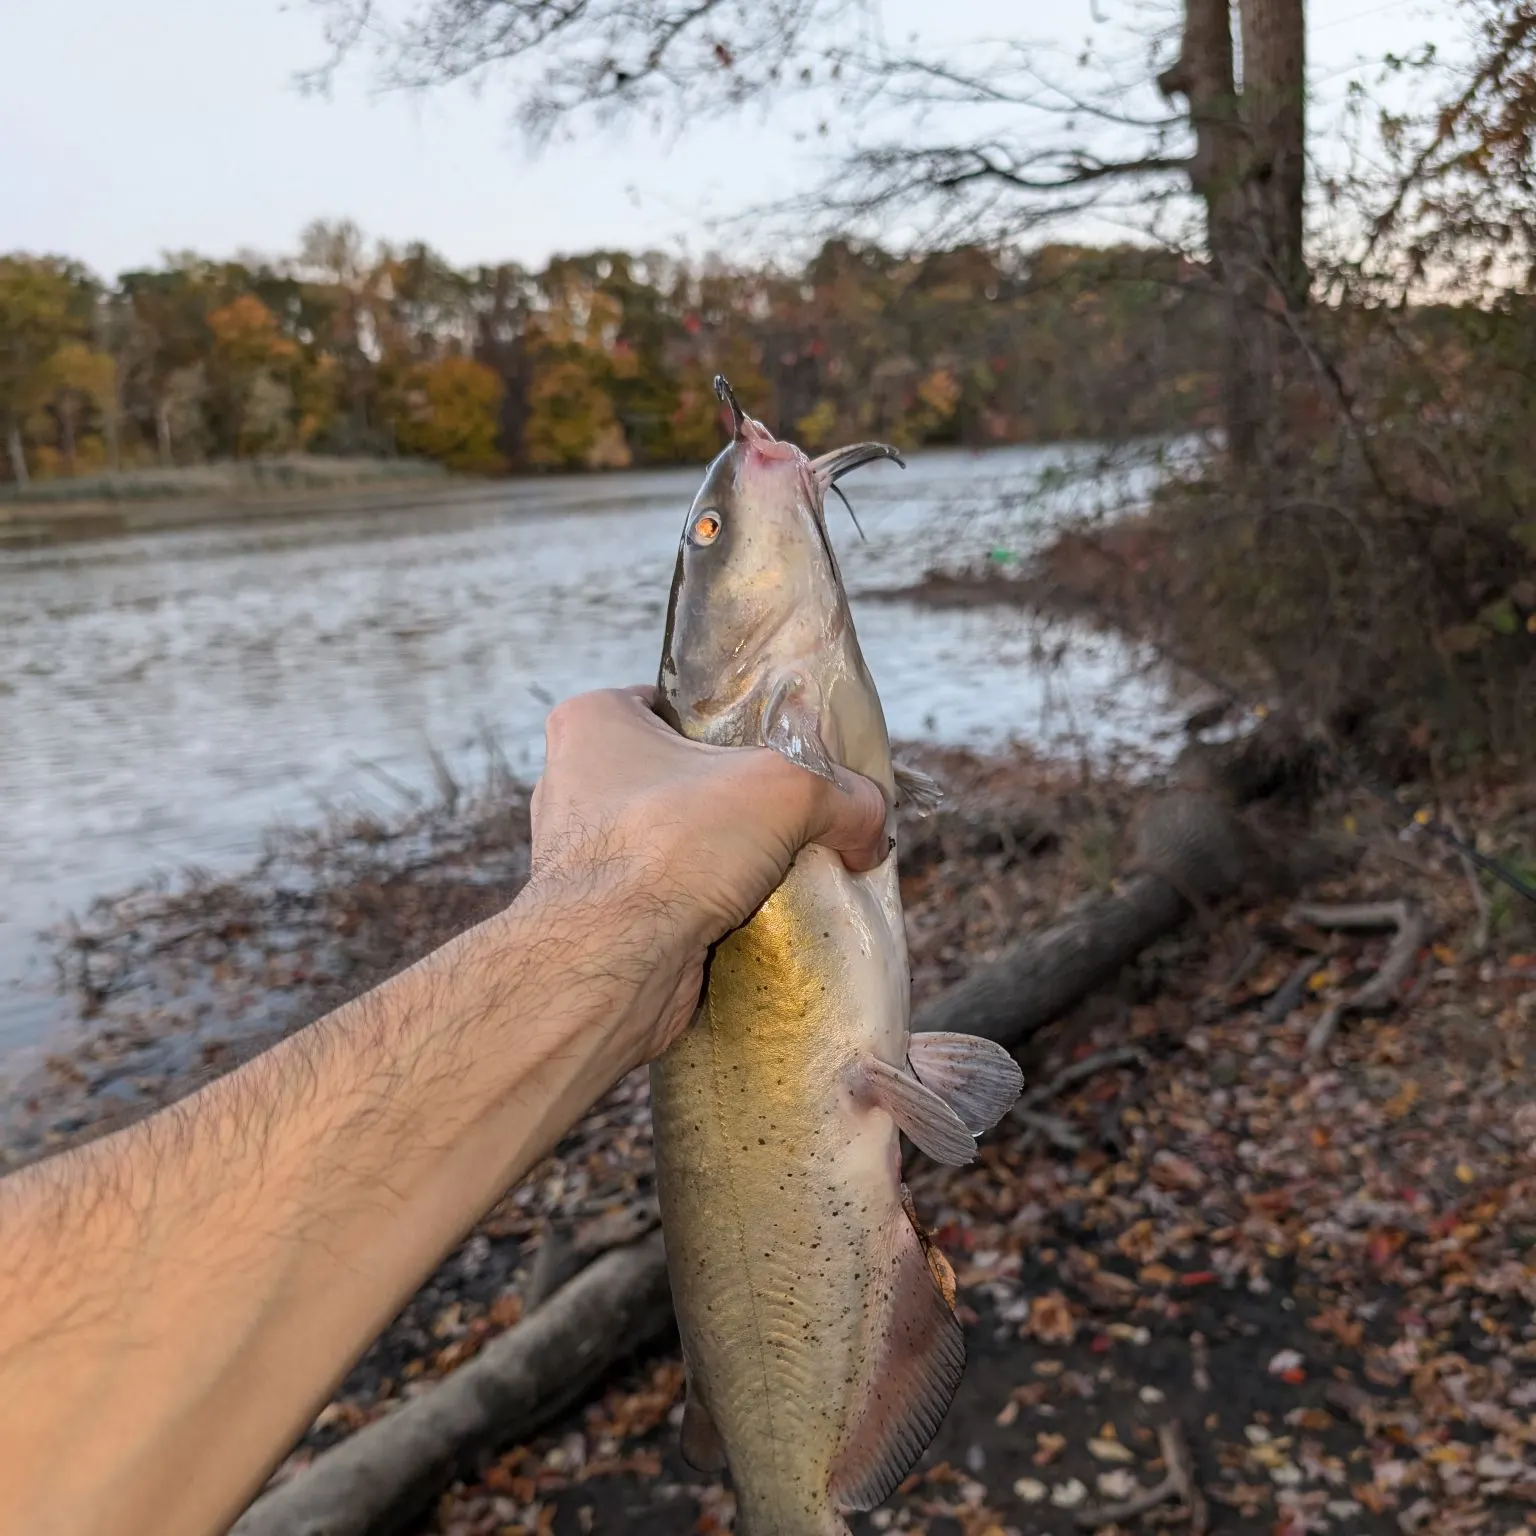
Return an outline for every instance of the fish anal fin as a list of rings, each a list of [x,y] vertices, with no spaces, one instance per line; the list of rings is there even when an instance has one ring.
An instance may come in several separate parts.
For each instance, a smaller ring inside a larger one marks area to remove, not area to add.
[[[777,683],[764,709],[762,728],[763,743],[792,762],[825,779],[836,781],[832,759],[821,733],[819,690],[811,680],[796,672],[786,676]]]
[[[893,765],[893,774],[898,800],[921,817],[931,814],[943,800],[943,791],[936,781],[925,773],[904,763],[897,762]]]
[[[690,1383],[685,1403],[679,1442],[682,1456],[689,1466],[700,1472],[717,1473],[727,1469],[727,1458],[723,1442],[711,1416],[700,1400],[694,1387]]]
[[[959,1115],[943,1098],[912,1075],[874,1056],[865,1056],[853,1069],[853,1088],[858,1097],[885,1110],[914,1145],[936,1162],[958,1166],[973,1160],[977,1152],[974,1138]]]
[[[1012,1106],[1023,1088],[1023,1073],[1007,1049],[983,1037],[944,1032],[924,1032],[909,1036],[908,1060],[919,1081],[946,1101],[973,1135],[992,1128]]]
[[[933,1439],[960,1383],[965,1361],[964,1335],[930,1257],[930,1247],[904,1214],[897,1213],[889,1228],[887,1307],[876,1323],[862,1402],[851,1418],[848,1433],[833,1463],[829,1490],[836,1505],[849,1510],[873,1509],[891,1495]]]

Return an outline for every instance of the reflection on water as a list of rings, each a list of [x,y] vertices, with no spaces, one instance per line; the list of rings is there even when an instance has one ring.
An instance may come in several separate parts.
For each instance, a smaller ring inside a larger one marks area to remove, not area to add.
[[[388,801],[382,775],[420,786],[429,780],[428,743],[472,775],[489,727],[517,772],[537,771],[548,702],[593,686],[653,678],[677,538],[699,473],[692,470],[475,487],[416,508],[234,525],[0,554],[0,872],[0,1057],[57,1021],[38,932],[101,895],[189,864],[226,869],[251,858],[273,820],[309,821],[337,800]],[[927,611],[906,603],[858,603],[858,590],[902,585],[929,565],[1002,545],[1017,550],[1058,515],[1063,498],[1038,492],[1037,477],[1066,452],[1007,450],[981,455],[926,453],[906,473],[878,465],[848,484],[869,540],[833,521],[861,637],[895,736],[991,744],[1013,737],[1095,751],[1140,741],[1162,720],[1157,699],[1126,679],[1128,652],[1105,642],[1082,644],[1054,671],[1040,665],[1027,621],[1013,611]]]

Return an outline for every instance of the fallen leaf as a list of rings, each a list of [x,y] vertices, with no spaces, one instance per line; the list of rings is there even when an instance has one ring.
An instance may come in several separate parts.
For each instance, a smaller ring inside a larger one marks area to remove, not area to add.
[[[1066,1435],[1052,1432],[1042,1431],[1036,1435],[1037,1447],[1032,1458],[1036,1466],[1046,1466],[1058,1458],[1067,1445]]]
[[[1074,1478],[1052,1487],[1050,1495],[1050,1502],[1054,1507],[1070,1509],[1080,1506],[1087,1497],[1087,1487],[1079,1480]]]
[[[1021,1330],[1045,1344],[1070,1344],[1075,1339],[1078,1325],[1070,1304],[1060,1291],[1051,1291],[1031,1299],[1029,1314]]]
[[[1130,1463],[1136,1460],[1135,1453],[1117,1439],[1095,1438],[1088,1439],[1087,1446],[1090,1454],[1096,1459],[1101,1461],[1121,1463]]]

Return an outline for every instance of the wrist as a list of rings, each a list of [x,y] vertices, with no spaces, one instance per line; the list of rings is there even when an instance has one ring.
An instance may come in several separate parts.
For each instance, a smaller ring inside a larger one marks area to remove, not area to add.
[[[619,1075],[648,1058],[657,1047],[652,1037],[659,1017],[668,1010],[679,982],[691,963],[701,963],[709,943],[700,923],[689,926],[690,905],[678,898],[670,871],[641,856],[569,847],[538,861],[530,880],[505,915],[522,926],[527,944],[551,961],[557,973],[554,983],[563,994],[572,1013],[605,1036]]]

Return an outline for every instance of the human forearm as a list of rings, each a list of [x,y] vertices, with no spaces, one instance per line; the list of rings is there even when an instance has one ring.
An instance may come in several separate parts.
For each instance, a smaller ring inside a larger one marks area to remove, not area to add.
[[[815,839],[865,869],[887,856],[886,803],[876,785],[842,774],[834,785],[765,750],[730,750],[686,742],[655,718],[649,689],[589,694],[552,712],[545,771],[532,800],[534,878],[513,908],[209,1088],[134,1128],[0,1182],[0,1525],[44,1536],[140,1532],[171,1536],[223,1529],[358,1354],[477,1216],[626,1069],[661,1052],[694,1012],[709,946],[745,919],[782,879],[798,848]]]
[[[0,1184],[0,1500],[33,1531],[202,1531],[222,1528],[265,1473],[275,1448],[289,1444],[349,1364],[476,1217],[631,1060],[621,1023],[637,985],[601,946],[605,928],[622,956],[623,938],[588,891],[567,889],[530,897],[339,1012],[152,1120]]]

